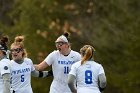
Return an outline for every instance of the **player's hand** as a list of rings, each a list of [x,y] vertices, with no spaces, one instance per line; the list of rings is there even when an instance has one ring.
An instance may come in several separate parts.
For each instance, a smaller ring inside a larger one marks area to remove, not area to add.
[[[102,93],[103,92],[105,88],[103,88],[99,87],[100,92]]]
[[[74,93],[78,93],[76,92],[71,92]]]
[[[48,74],[46,77],[48,77],[53,76],[53,72],[54,71],[50,70],[49,69]]]
[[[77,93],[77,90],[76,90],[71,93]]]

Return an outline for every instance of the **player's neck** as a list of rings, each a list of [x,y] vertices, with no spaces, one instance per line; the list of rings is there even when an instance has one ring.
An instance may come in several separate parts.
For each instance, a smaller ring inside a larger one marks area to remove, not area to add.
[[[70,48],[65,52],[63,54],[64,56],[68,56],[70,54],[71,50]]]
[[[25,59],[17,59],[13,61],[17,62],[18,64],[22,64],[24,60]]]

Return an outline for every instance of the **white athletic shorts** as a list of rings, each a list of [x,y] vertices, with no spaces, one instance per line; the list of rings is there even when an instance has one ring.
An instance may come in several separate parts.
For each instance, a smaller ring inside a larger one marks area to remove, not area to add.
[[[98,88],[88,89],[89,88],[85,88],[81,87],[83,88],[78,88],[77,91],[77,93],[101,93]]]
[[[53,80],[53,81],[50,87],[50,92],[48,93],[71,93],[70,88],[69,90],[68,84],[57,80]]]

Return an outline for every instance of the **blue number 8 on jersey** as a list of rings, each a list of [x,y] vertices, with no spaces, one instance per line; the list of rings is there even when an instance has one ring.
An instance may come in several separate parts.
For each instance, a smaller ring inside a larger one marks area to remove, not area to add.
[[[85,83],[87,84],[91,84],[92,82],[92,71],[90,70],[86,70],[85,73]]]

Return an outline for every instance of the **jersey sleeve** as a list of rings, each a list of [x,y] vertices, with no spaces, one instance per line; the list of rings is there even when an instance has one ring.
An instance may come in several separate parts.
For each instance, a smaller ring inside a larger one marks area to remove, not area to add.
[[[71,69],[69,73],[70,74],[74,75],[75,77],[76,75],[76,69],[77,71],[76,63],[74,63],[71,67]]]
[[[103,68],[101,64],[100,66],[99,70],[99,74],[105,73]]]
[[[75,62],[77,62],[81,60],[81,56],[78,52],[74,51],[73,50],[75,57]]]
[[[34,71],[35,69],[34,65],[33,64],[32,59],[31,62],[31,71]]]
[[[31,71],[34,71],[35,69],[35,68],[31,59],[27,58],[26,58],[31,66]]]
[[[45,59],[44,61],[49,65],[49,66],[53,64],[55,57],[56,59],[55,53],[56,55],[56,51],[54,51],[48,55]]]
[[[8,63],[9,62],[11,61],[7,60],[2,60],[0,65],[0,69],[1,73],[0,71],[1,75],[2,75],[6,73],[10,73],[10,67]]]
[[[81,60],[81,56],[78,52],[77,54],[77,61],[80,61]]]

